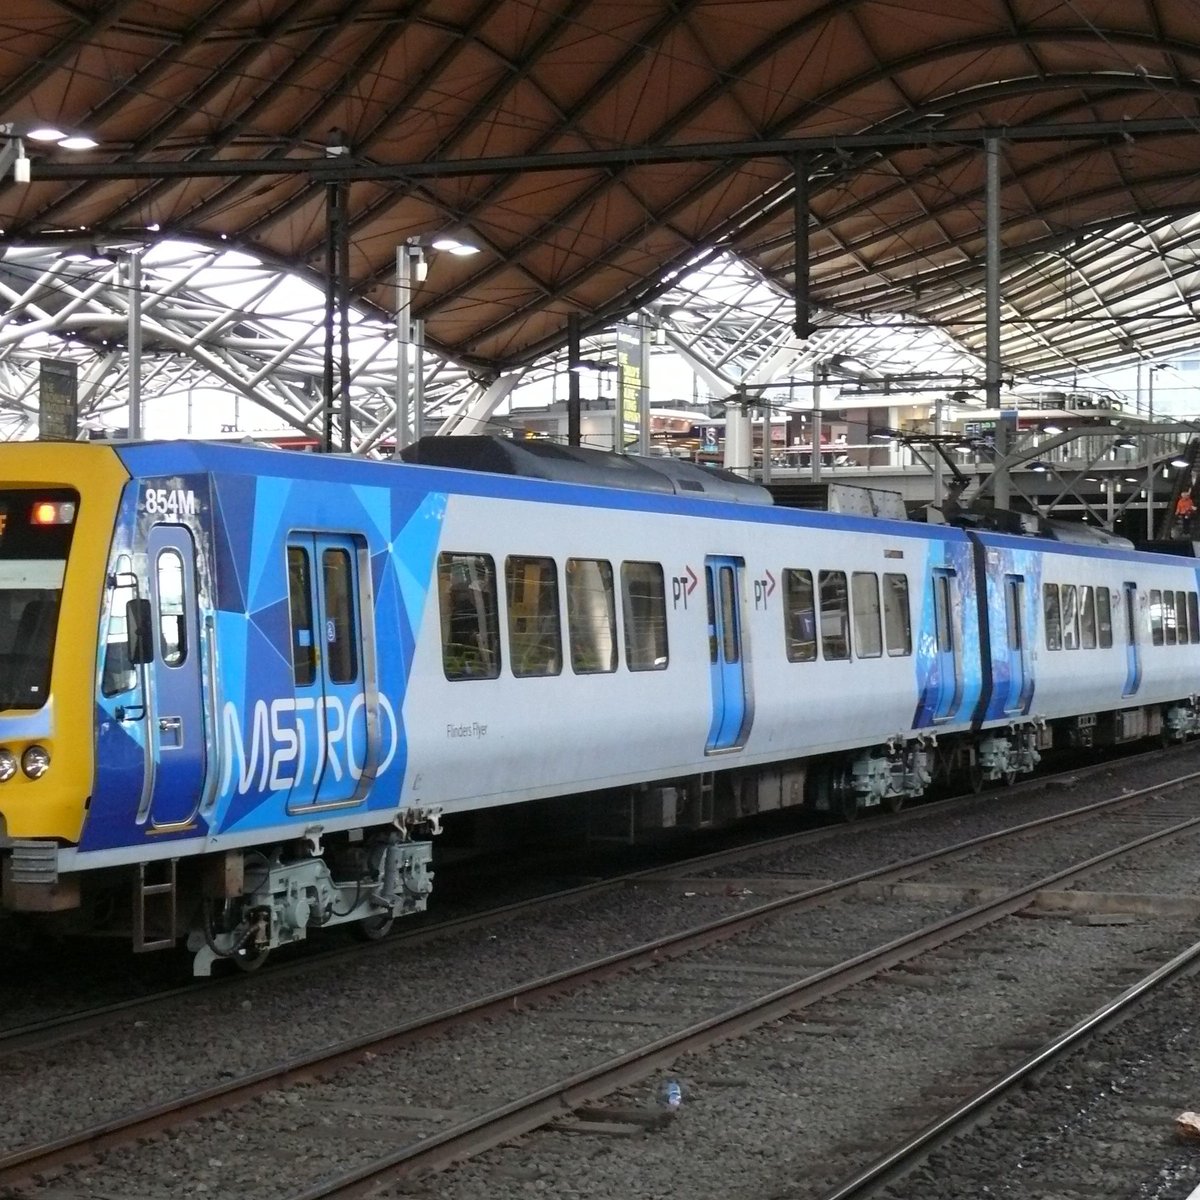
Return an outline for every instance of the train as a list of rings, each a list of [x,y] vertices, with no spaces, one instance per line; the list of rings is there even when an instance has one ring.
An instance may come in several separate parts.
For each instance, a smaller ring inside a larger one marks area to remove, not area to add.
[[[977,789],[1031,772],[1048,748],[1183,739],[1200,732],[1200,581],[1196,557],[998,530],[783,507],[762,486],[694,464],[487,438],[423,439],[402,462],[207,442],[0,444],[0,909],[21,936],[87,931],[126,934],[139,952],[187,944],[196,975],[225,960],[252,970],[274,949],[336,924],[379,938],[402,916],[425,910],[432,886],[432,845],[443,824],[483,813],[519,831],[521,805],[586,802],[598,823],[632,834],[714,825],[789,806],[851,816],[921,796],[941,773],[960,770]]]

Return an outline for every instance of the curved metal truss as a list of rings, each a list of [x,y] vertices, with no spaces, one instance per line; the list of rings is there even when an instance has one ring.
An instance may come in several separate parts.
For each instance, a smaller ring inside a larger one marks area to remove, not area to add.
[[[164,243],[152,246],[86,248],[64,254],[62,247],[9,247],[0,261],[0,431],[7,438],[30,436],[36,425],[40,358],[69,358],[78,364],[81,426],[96,432],[128,427],[130,385],[127,348],[133,296],[130,285],[130,255],[140,254],[139,320],[142,346],[140,386],[149,434],[179,434],[187,429],[186,411],[210,432],[214,422],[204,418],[219,410],[224,426],[241,424],[225,410],[246,400],[259,411],[244,423],[248,428],[284,428],[319,437],[323,429],[326,328],[324,296],[299,278],[238,253],[186,243]],[[391,417],[396,375],[394,330],[352,311],[349,316],[353,440],[357,445]],[[440,358],[431,364],[427,386],[442,404],[476,385],[467,372]]]
[[[0,260],[0,438],[36,436],[39,364],[43,358],[71,359],[78,367],[81,427],[98,436],[128,429],[130,397],[128,342],[132,304],[130,258],[140,255],[137,315],[141,344],[140,390],[149,436],[288,430],[320,441],[325,424],[327,326],[325,296],[299,277],[231,250],[170,241],[147,247],[9,247]],[[658,334],[655,355],[677,354],[695,373],[706,398],[718,400],[740,393],[766,402],[786,403],[786,391],[838,354],[873,364],[883,349],[894,358],[902,340],[919,346],[927,359],[934,339],[948,371],[968,370],[972,360],[934,333],[880,317],[853,318],[825,312],[815,336],[801,343],[792,332],[791,300],[753,268],[730,256],[685,276],[645,313]],[[518,386],[531,391],[568,368],[561,349],[523,370],[498,377],[481,376],[446,358],[426,351],[422,374],[427,431],[470,432],[481,429]],[[397,363],[395,329],[351,307],[347,320],[352,449],[365,453],[385,447],[393,436]],[[594,362],[612,354],[612,336],[603,334],[585,341],[583,357]]]
[[[164,242],[93,247],[9,247],[0,259],[0,438],[31,437],[36,433],[39,360],[66,357],[78,363],[81,424],[92,432],[123,430],[129,423],[130,265],[139,256],[140,385],[148,435],[286,430],[320,441],[325,431],[329,330],[325,295],[302,278],[226,247]],[[683,271],[642,315],[655,331],[653,353],[681,358],[695,374],[700,396],[719,401],[738,394],[751,402],[783,407],[820,372],[832,379],[953,379],[981,374],[982,332],[963,326],[955,303],[972,307],[982,279],[947,279],[937,326],[886,314],[818,313],[814,336],[802,340],[793,335],[793,302],[780,285],[743,260],[728,254]],[[1088,232],[1064,246],[1005,258],[1005,346],[1017,361],[1039,361],[1046,380],[1105,356],[1114,364],[1191,347],[1197,342],[1192,298],[1200,272],[1200,217]],[[561,347],[516,372],[491,377],[427,350],[421,371],[427,432],[479,431],[514,396],[545,396],[567,372],[566,350]],[[396,328],[352,306],[347,317],[351,450],[370,452],[388,448],[395,430]],[[611,332],[586,339],[581,357],[591,363],[616,357]],[[943,328],[959,328],[963,343],[948,338]],[[340,413],[335,412],[336,444],[342,444]]]

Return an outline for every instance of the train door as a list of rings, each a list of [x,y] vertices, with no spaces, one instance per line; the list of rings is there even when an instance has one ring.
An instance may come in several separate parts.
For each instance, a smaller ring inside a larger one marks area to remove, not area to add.
[[[934,569],[933,577],[936,652],[938,669],[933,720],[946,720],[953,716],[961,700],[961,666],[959,660],[959,648],[954,629],[955,591],[954,583],[955,571],[948,569]]]
[[[151,764],[149,816],[152,827],[162,829],[186,827],[193,820],[202,796],[207,757],[206,753],[194,541],[187,527],[162,523],[151,528],[147,543],[148,580],[152,620],[153,659],[147,668],[150,676],[148,724]]]
[[[750,725],[745,676],[741,621],[740,576],[741,559],[719,556],[708,556],[705,564],[712,714],[705,752],[713,752],[737,748],[743,744]]]
[[[359,621],[360,602],[356,547],[350,539],[326,534],[294,534],[288,540],[287,557],[297,727],[301,730],[300,762],[289,797],[289,810],[351,804],[363,799],[359,785],[367,757],[367,725],[364,670]]]
[[[1025,580],[1022,575],[1005,575],[1006,641],[1008,669],[1008,684],[1004,707],[1005,713],[1024,713],[1032,696],[1033,679],[1029,661],[1029,649],[1025,623]]]
[[[1123,586],[1126,633],[1126,646],[1127,674],[1122,696],[1127,697],[1135,696],[1140,687],[1141,673],[1140,653],[1137,638],[1137,614],[1138,610],[1136,582],[1126,581]]]

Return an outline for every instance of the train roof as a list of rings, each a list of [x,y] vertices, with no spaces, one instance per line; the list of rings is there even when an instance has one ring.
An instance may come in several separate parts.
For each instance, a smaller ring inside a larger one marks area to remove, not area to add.
[[[712,498],[739,503],[767,505],[774,503],[768,490],[732,472],[673,458],[621,454],[539,440],[520,441],[496,436],[425,437],[400,453],[407,462],[498,474],[650,492]]]
[[[450,477],[432,486],[445,488],[455,476],[454,489],[475,495],[499,494],[509,498],[549,501],[571,505],[673,512],[699,517],[740,519],[781,525],[879,533],[894,537],[949,541],[966,540],[969,528],[988,544],[1035,548],[1044,553],[1085,554],[1125,560],[1142,558],[1173,566],[1196,551],[1193,542],[1139,549],[1120,539],[1079,536],[1065,540],[1044,529],[988,527],[973,522],[937,524],[778,506],[764,501],[731,503],[725,495],[670,488],[660,484],[650,489],[606,485],[582,478],[555,480],[542,475],[527,477],[425,463],[398,468],[431,472],[431,483],[443,470]],[[383,487],[397,465],[348,455],[303,453],[249,444],[178,440],[116,444],[85,443],[8,443],[0,448],[0,456],[29,448],[43,454],[60,450],[67,455],[116,454],[132,477],[152,475],[182,476],[193,471],[231,472],[326,483],[368,483]],[[741,496],[764,490],[735,476]],[[606,459],[634,458],[634,464],[660,462],[592,451]],[[683,464],[662,459],[669,469]]]

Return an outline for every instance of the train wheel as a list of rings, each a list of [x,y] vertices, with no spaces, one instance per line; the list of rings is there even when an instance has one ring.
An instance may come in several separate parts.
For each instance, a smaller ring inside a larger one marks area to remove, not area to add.
[[[833,802],[832,809],[847,823],[855,821],[859,814],[859,798],[852,784],[852,779],[849,767],[843,766],[832,770],[831,786]]]
[[[1006,787],[1012,787],[1018,778],[1018,771],[1014,769],[1006,770],[1003,775],[1003,782]]]
[[[985,780],[984,772],[982,767],[978,762],[974,762],[967,768],[967,783],[972,793],[977,795],[982,792]]]
[[[353,929],[354,935],[364,941],[372,942],[385,938],[392,930],[395,918],[389,913],[382,913],[365,918],[355,923]]]
[[[256,950],[248,947],[243,947],[236,951],[231,957],[238,969],[245,973],[250,973],[258,970],[269,957],[269,948],[265,948]]]
[[[883,798],[882,805],[885,811],[891,814],[896,814],[902,810],[905,802],[905,796],[897,794],[891,794]]]

